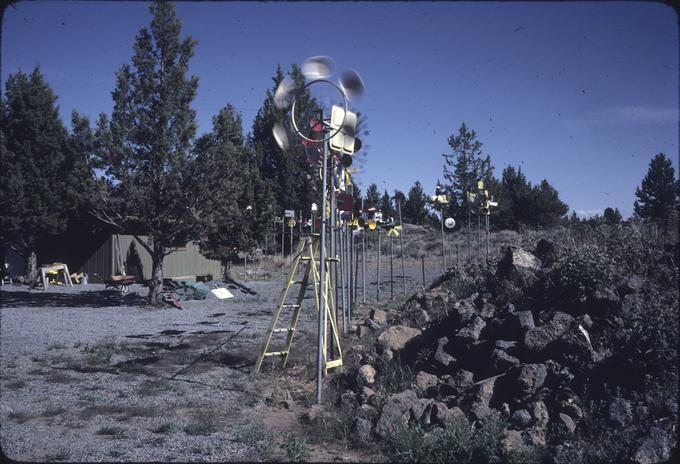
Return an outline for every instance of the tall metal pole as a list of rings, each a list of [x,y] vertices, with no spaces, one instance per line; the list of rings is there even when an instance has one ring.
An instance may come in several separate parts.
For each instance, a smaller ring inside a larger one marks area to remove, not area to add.
[[[471,262],[471,214],[469,197],[467,201],[468,205],[468,217],[467,226],[468,232],[467,236],[468,254],[468,262]]]
[[[378,242],[377,251],[377,274],[376,289],[377,301],[380,301],[380,257],[381,253],[380,244],[380,228],[377,228],[377,238]]]
[[[392,300],[394,299],[393,288],[393,238],[390,234],[390,299]]]
[[[330,232],[330,253],[333,260],[330,263],[330,280],[332,287],[334,305],[331,309],[331,316],[337,328],[338,326],[337,309],[339,298],[337,263],[338,256],[337,243],[337,202],[334,182],[331,176],[330,183],[330,217],[331,223]],[[333,337],[328,337],[329,353],[333,353],[334,341]],[[331,173],[334,171],[335,166],[332,157],[329,166]]]
[[[326,271],[325,267],[326,261],[326,219],[327,221],[326,210],[327,174],[327,161],[328,155],[327,142],[323,142],[322,171],[322,199],[321,206],[322,212],[320,254],[320,272],[319,301],[320,303],[318,325],[317,364],[316,398],[319,405],[322,401],[322,381],[324,362],[323,356],[324,342],[324,335],[327,323],[326,320],[326,313],[327,303],[326,296],[327,292],[326,285]],[[323,114],[321,114],[321,120],[323,120]]]
[[[282,225],[281,234],[282,238],[281,243],[281,255],[282,261],[284,258],[285,238],[285,214],[282,220]]]
[[[490,220],[488,212],[485,216],[485,221],[486,241],[486,255],[488,258],[489,254],[489,246],[490,226]]]
[[[358,271],[359,267],[358,250],[358,243],[353,243],[354,253],[354,270],[355,268],[354,275],[354,300],[356,306],[357,295],[358,293]]]
[[[477,214],[478,218],[478,257],[481,262],[482,243],[481,242],[481,217],[478,210]]]
[[[362,233],[362,286],[363,290],[362,293],[362,302],[366,303],[366,266],[365,243],[365,238],[366,232],[365,234],[366,229],[364,229]],[[364,206],[364,200],[362,198],[361,206],[363,212]]]
[[[348,303],[348,320],[351,324],[352,313],[354,306],[354,287],[353,285],[354,281],[352,273],[354,256],[353,236],[351,227],[348,225],[346,228],[346,236],[347,240],[346,245],[348,252],[348,265],[347,269],[348,296],[349,294]]]
[[[346,257],[345,252],[345,246],[344,227],[340,227],[338,232],[340,255],[340,274],[339,278],[342,307],[342,322],[343,334],[347,335],[347,304],[345,286],[346,282],[345,277]]]
[[[402,274],[402,278],[403,294],[406,295],[405,274],[405,269],[403,241],[404,227],[403,227],[401,211],[400,202],[397,202],[399,217],[399,224],[401,228],[399,236],[400,238],[400,250],[401,256]]]
[[[443,270],[444,274],[446,271],[446,254],[445,245],[444,224],[444,211],[443,204],[441,204],[440,212],[441,214],[441,225],[442,247]]]
[[[293,227],[290,227],[290,247],[289,252],[292,256],[293,244]],[[292,219],[294,219],[293,217]]]

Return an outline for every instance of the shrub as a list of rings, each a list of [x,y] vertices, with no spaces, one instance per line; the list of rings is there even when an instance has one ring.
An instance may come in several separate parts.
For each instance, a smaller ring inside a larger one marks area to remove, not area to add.
[[[267,430],[261,422],[256,421],[236,426],[233,431],[234,439],[239,442],[244,443],[255,448],[259,453],[266,457],[273,453],[275,441],[273,434]]]
[[[462,420],[452,428],[445,430],[438,428],[427,431],[419,425],[399,428],[390,440],[391,454],[396,462],[431,462],[435,463],[454,462],[469,462],[472,439],[472,432],[466,420]]]
[[[289,460],[293,462],[302,462],[309,458],[310,452],[310,448],[308,443],[306,437],[293,434],[289,434],[286,441],[286,453]]]
[[[596,289],[610,283],[612,276],[610,268],[611,262],[604,250],[594,245],[585,245],[565,250],[550,273],[547,291],[550,296],[562,300],[567,299],[571,300],[582,301],[587,297],[592,295]]]

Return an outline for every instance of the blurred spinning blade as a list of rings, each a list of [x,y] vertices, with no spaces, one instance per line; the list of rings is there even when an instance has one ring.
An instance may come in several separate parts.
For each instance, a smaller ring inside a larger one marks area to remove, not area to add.
[[[350,70],[343,71],[340,75],[340,85],[346,94],[349,98],[353,98],[360,97],[365,92],[365,87],[362,79],[359,74],[355,71],[350,69]]]
[[[275,93],[274,99],[274,103],[277,109],[287,109],[292,103],[294,95],[296,88],[295,84],[293,80],[289,78],[285,78],[285,79],[281,81]]]
[[[302,66],[302,72],[305,77],[310,80],[327,78],[333,74],[335,66],[333,60],[328,56],[316,56],[306,59]]]
[[[287,132],[284,126],[281,122],[276,122],[273,128],[273,135],[277,143],[282,150],[288,150],[289,146],[290,146],[288,137]]]

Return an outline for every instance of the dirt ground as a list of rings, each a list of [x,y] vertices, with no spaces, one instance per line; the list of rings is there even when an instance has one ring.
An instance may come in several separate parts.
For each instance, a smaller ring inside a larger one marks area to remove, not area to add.
[[[219,300],[211,294],[205,300],[183,301],[184,311],[170,307],[154,308],[145,305],[146,288],[134,284],[125,296],[100,284],[69,287],[51,285],[47,291],[20,286],[4,286],[0,292],[0,421],[0,442],[4,455],[19,461],[233,461],[289,460],[300,444],[309,461],[381,461],[378,449],[354,449],[345,437],[337,437],[337,428],[313,430],[301,419],[315,403],[316,330],[317,316],[311,300],[306,300],[288,365],[284,372],[273,361],[265,363],[258,379],[251,373],[284,280],[283,272],[276,272],[267,279],[238,278],[258,293],[250,296],[232,287],[233,299]],[[375,305],[377,268],[374,260],[367,260],[366,303],[354,313],[358,319]],[[423,283],[419,260],[409,260],[406,280],[408,293]],[[389,260],[381,263],[381,305],[390,303]],[[397,301],[403,298],[401,280],[397,276],[391,285]],[[394,275],[399,276],[400,261],[394,259]],[[343,346],[353,343],[352,335],[343,339]],[[360,303],[363,295],[361,280],[357,288]],[[289,321],[283,317],[278,327],[286,327]]]

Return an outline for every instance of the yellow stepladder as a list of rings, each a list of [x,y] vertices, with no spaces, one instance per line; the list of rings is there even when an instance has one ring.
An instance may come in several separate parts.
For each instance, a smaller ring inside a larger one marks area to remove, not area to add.
[[[314,288],[315,302],[318,314],[320,308],[319,295],[319,271],[316,264],[316,256],[319,244],[319,238],[318,233],[301,241],[295,254],[283,289],[270,323],[267,329],[260,353],[255,364],[254,375],[258,375],[265,357],[277,356],[281,358],[283,367],[285,368],[292,344],[297,324],[301,313],[302,304],[311,279]],[[323,335],[324,345],[323,349],[324,367],[324,375],[328,369],[342,366],[342,357],[339,337],[334,318],[333,294],[328,273],[327,272],[326,299],[330,302],[326,306],[338,354],[338,358],[329,361],[326,348],[327,336],[325,330]],[[282,350],[278,351],[268,351],[274,333],[286,333],[287,337]],[[290,308],[294,310],[289,328],[277,328],[276,325],[283,309]],[[296,284],[300,285],[294,304],[286,303],[290,288]],[[305,268],[302,280],[295,280],[300,262],[306,262]]]

